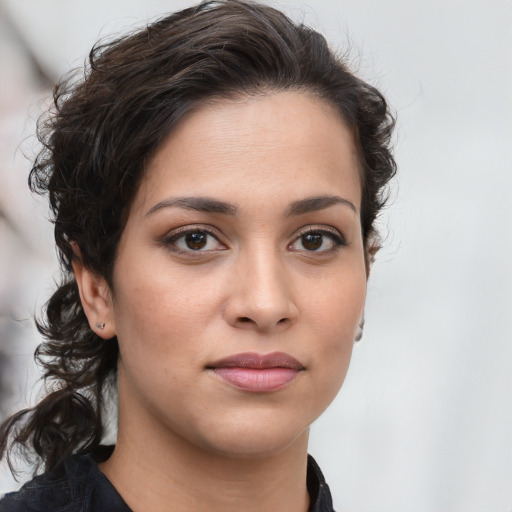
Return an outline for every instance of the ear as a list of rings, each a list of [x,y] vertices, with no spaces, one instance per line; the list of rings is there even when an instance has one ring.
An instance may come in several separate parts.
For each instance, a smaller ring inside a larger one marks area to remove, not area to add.
[[[104,278],[95,274],[83,265],[79,251],[78,246],[74,247],[76,257],[74,258],[72,263],[76,281],[78,286],[82,306],[89,322],[90,328],[99,336],[104,339],[110,339],[116,335],[115,321],[113,309],[111,290]]]
[[[364,311],[363,311],[358,327],[355,337],[355,342],[359,342],[362,338],[364,329],[365,320]]]
[[[381,246],[380,238],[375,234],[369,236],[367,242],[365,252],[365,258],[366,276],[368,280],[370,272],[375,259],[376,253],[380,250]]]

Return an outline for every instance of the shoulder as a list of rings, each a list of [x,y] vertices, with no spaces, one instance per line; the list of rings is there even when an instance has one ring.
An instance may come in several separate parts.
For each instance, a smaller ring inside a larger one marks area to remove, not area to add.
[[[307,485],[310,498],[310,507],[308,512],[334,512],[331,494],[329,488],[321,471],[319,466],[311,455],[308,455]]]
[[[55,510],[66,510],[65,507],[70,500],[70,491],[66,468],[69,462],[67,462],[47,473],[35,477],[24,485],[18,491],[7,494],[0,502],[0,512],[18,512],[47,510],[51,508]]]
[[[37,476],[23,486],[19,491],[7,494],[0,502],[0,512],[84,512],[104,510],[124,512],[129,511],[119,495],[100,471],[92,458],[86,455],[74,455],[57,467],[47,473]]]

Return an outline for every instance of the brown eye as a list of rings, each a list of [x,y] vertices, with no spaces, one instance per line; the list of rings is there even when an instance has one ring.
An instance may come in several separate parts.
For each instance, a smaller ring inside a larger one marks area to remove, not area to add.
[[[326,253],[334,251],[338,248],[346,245],[345,240],[339,231],[331,228],[319,229],[309,229],[298,236],[288,247],[291,251]]]
[[[185,235],[185,243],[188,248],[192,250],[199,250],[204,248],[207,244],[207,237],[208,237],[207,233],[201,232],[192,232]]]
[[[220,242],[218,237],[214,233],[207,229],[190,228],[192,229],[181,229],[176,232],[171,234],[163,240],[165,247],[171,251],[190,254],[226,250],[226,246]]]
[[[309,233],[302,236],[302,245],[306,250],[315,251],[319,249],[322,245],[323,241],[323,235],[320,233]]]

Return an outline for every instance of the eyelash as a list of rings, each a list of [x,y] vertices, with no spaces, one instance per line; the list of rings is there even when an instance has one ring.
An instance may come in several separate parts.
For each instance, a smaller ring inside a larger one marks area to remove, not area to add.
[[[227,247],[220,241],[220,234],[215,230],[209,226],[199,225],[188,226],[174,230],[173,232],[163,238],[162,242],[167,248],[173,252],[182,254],[200,256],[211,251],[210,249],[205,251],[190,249],[183,249],[176,246],[176,242],[185,237],[195,233],[200,233],[208,235],[214,238],[218,244],[222,245],[224,251]]]
[[[290,247],[302,238],[308,235],[318,235],[329,238],[334,245],[329,249],[320,251],[303,249],[302,251],[309,254],[326,254],[331,253],[347,245],[346,241],[342,234],[337,229],[324,226],[310,226],[300,232],[288,246],[289,249]]]
[[[336,229],[323,226],[310,226],[298,233],[290,244],[287,246],[289,250],[299,252],[323,254],[331,253],[347,245],[346,241],[342,234]],[[213,250],[226,250],[227,248],[220,240],[221,236],[218,231],[209,226],[201,225],[195,225],[176,229],[171,233],[162,239],[162,243],[171,251],[177,253],[185,254],[190,256],[194,255],[199,257],[212,251],[211,249],[203,250],[199,248],[195,250],[190,248],[184,249],[177,247],[176,244],[179,240],[191,234],[198,233],[213,237],[222,248]],[[299,240],[308,235],[319,235],[323,237],[327,236],[335,246],[326,250],[293,249],[292,246]]]

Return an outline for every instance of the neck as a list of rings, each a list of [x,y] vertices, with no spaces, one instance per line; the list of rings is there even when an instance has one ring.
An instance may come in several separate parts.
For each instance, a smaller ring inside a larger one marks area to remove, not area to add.
[[[173,512],[197,512],[201,511],[218,512],[240,511],[249,512],[263,511],[306,512],[310,503],[306,485],[308,431],[304,432],[288,446],[277,453],[257,456],[235,458],[205,450],[169,432],[151,432],[147,426],[142,429],[144,436],[120,428],[115,449],[110,459],[99,466],[134,512],[149,510],[156,512],[167,511],[171,502]]]

